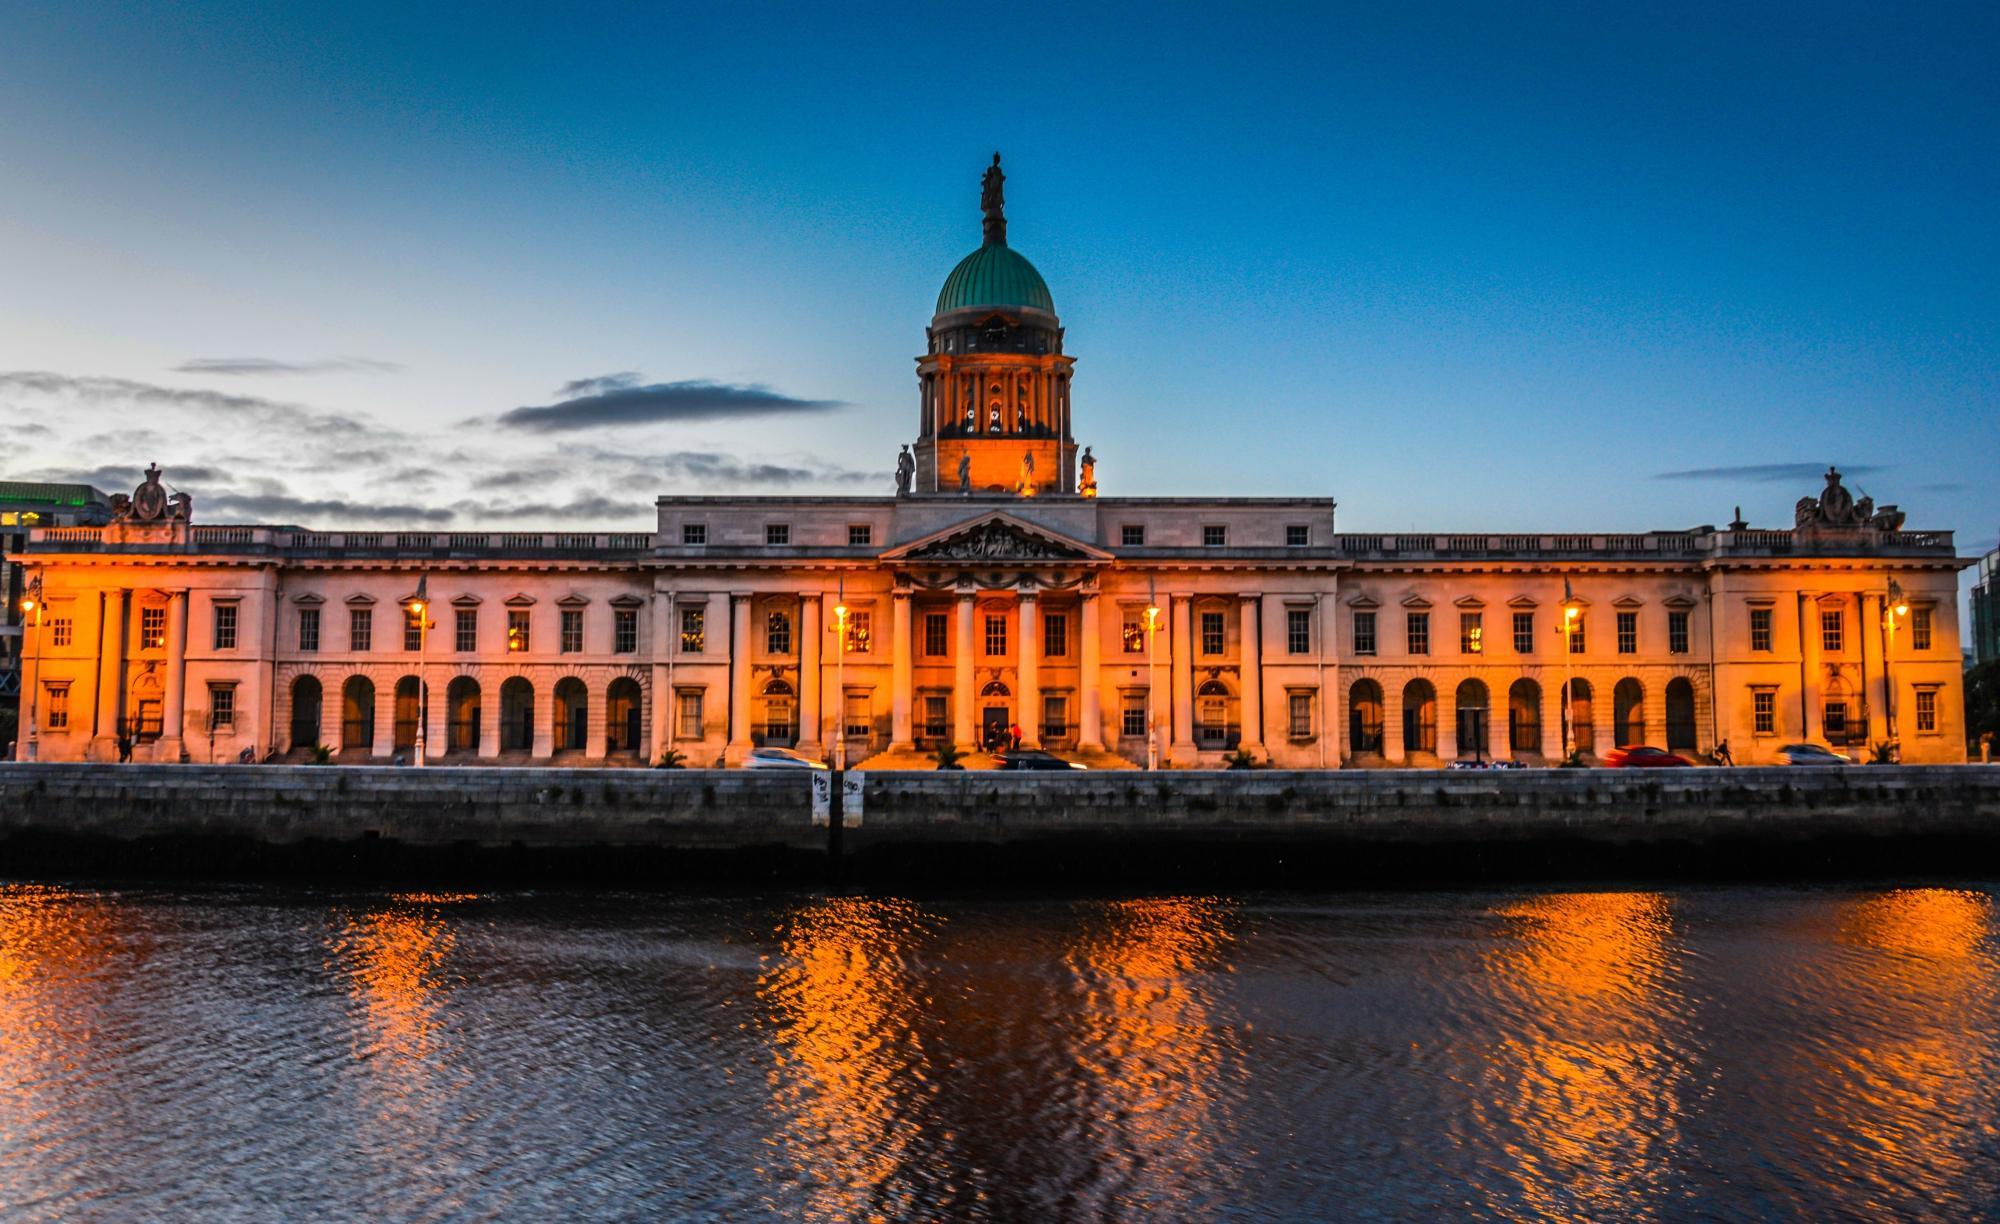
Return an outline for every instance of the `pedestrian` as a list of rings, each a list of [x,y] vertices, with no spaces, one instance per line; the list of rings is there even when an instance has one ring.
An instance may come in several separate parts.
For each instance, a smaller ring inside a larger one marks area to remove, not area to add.
[[[1019,750],[1022,744],[1023,734],[1020,727],[1017,723],[1010,726],[1009,731],[1009,735],[1011,739],[1011,746],[1013,750]]]
[[[129,736],[121,733],[117,739],[118,757],[119,763],[130,763],[132,756],[132,742]]]

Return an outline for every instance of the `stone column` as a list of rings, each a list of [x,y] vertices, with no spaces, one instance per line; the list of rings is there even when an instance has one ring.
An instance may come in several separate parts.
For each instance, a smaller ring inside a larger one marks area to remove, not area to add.
[[[1437,753],[1441,761],[1448,763],[1458,758],[1459,750],[1457,738],[1457,718],[1458,712],[1456,682],[1443,676],[1434,681],[1436,689],[1435,697]],[[1492,698],[1489,692],[1489,705]]]
[[[552,758],[554,749],[554,724],[560,713],[555,696],[553,680],[540,678],[543,669],[536,669],[527,675],[534,687],[534,718],[531,741],[531,754],[534,758],[545,760]]]
[[[1086,589],[1081,596],[1080,708],[1079,749],[1100,751],[1103,747],[1103,723],[1100,685],[1102,681],[1100,612],[1098,591]]]
[[[1021,591],[1018,602],[1021,640],[1017,657],[1017,723],[1022,731],[1023,747],[1039,747],[1040,689],[1039,677],[1040,621],[1037,595],[1031,588]]]
[[[1197,750],[1193,735],[1193,661],[1195,653],[1191,627],[1192,593],[1171,594],[1171,629],[1169,661],[1170,693],[1173,726],[1170,736],[1169,758],[1176,764],[1184,765],[1191,762]]]
[[[127,592],[121,588],[114,588],[101,593],[99,674],[94,715],[94,735],[91,756],[99,760],[116,760],[121,708],[123,666],[126,644],[125,624]]]
[[[1864,594],[1857,598],[1863,674],[1865,678],[1861,699],[1867,706],[1867,738],[1870,745],[1886,740],[1889,705],[1889,695],[1885,684],[1882,623],[1884,611],[1882,595]]]
[[[386,762],[395,754],[394,731],[396,703],[395,688],[400,677],[395,670],[391,670],[386,679],[377,681],[375,689],[375,707],[374,734],[371,755],[379,760]]]
[[[651,742],[643,748],[649,762],[657,765],[661,751],[672,743],[673,721],[672,656],[677,647],[677,636],[674,630],[673,592],[654,591],[652,600],[647,647],[650,662],[651,684]],[[497,735],[492,744],[483,745],[487,756],[498,752]],[[497,719],[498,699],[497,689],[491,698]]]
[[[1558,673],[1551,682],[1541,681],[1541,753],[1547,763],[1559,763],[1563,758],[1563,721],[1567,714],[1563,704],[1562,679]]]
[[[496,677],[488,669],[480,668],[476,677],[480,685],[480,701],[477,757],[494,758],[500,754],[502,738],[502,704],[499,686],[504,683],[504,677]]]
[[[833,740],[837,733],[838,713],[834,715],[835,726],[822,736],[824,700],[822,653],[822,624],[823,596],[821,592],[814,591],[801,594],[800,631],[799,739],[800,745],[821,745],[823,758],[831,762]],[[826,650],[838,651],[841,643],[834,641]]]
[[[977,744],[974,723],[974,592],[962,589],[957,595],[953,701],[954,715],[954,743],[962,751],[971,752]]]
[[[726,764],[739,765],[752,747],[750,719],[751,651],[751,592],[735,591],[730,593],[731,609],[731,629],[729,645],[729,738],[725,754]]]
[[[162,738],[156,748],[156,760],[172,763],[179,763],[185,746],[185,677],[188,591],[179,589],[169,594],[167,633],[167,665],[163,699],[163,719]]]
[[[1383,755],[1386,762],[1403,765],[1406,752],[1404,737],[1403,714],[1403,686],[1392,678],[1381,680],[1383,691]]]
[[[1240,697],[1240,748],[1260,754],[1263,750],[1263,734],[1264,714],[1259,624],[1260,594],[1247,592],[1240,597],[1240,668],[1241,672]],[[1330,753],[1330,759],[1339,760],[1340,753]]]
[[[892,725],[890,750],[909,750],[913,745],[912,708],[913,704],[912,615],[910,591],[898,590],[893,593],[892,642]]]
[[[1800,597],[1802,609],[1800,616],[1802,675],[1800,739],[1812,740],[1821,718],[1821,697],[1823,681],[1821,626],[1819,622],[1820,608],[1816,597],[1803,593]]]

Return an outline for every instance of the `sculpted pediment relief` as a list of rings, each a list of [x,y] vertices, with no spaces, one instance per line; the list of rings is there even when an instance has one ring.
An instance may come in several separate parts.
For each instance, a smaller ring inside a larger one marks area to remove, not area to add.
[[[1110,556],[1081,542],[1001,514],[968,524],[945,530],[884,555],[889,559],[923,562],[1026,563],[1107,561]]]

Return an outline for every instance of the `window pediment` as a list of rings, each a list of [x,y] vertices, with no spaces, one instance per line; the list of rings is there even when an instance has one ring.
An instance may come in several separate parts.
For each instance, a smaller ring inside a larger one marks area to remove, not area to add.
[[[1380,607],[1379,602],[1372,597],[1364,594],[1356,596],[1347,601],[1351,608],[1366,610]]]
[[[615,597],[608,601],[612,607],[623,609],[635,609],[644,605],[645,600],[637,596],[626,594]]]
[[[1612,607],[1623,609],[1634,609],[1644,606],[1644,601],[1635,596],[1627,594],[1612,600]]]
[[[373,606],[377,601],[373,596],[365,594],[357,594],[347,598],[346,604],[351,607],[365,608]]]
[[[1482,609],[1485,605],[1484,601],[1473,595],[1466,595],[1454,601],[1454,606],[1464,609]]]
[[[1693,598],[1686,595],[1678,594],[1662,599],[1663,606],[1677,610],[1691,609],[1696,606],[1697,601]]]
[[[587,605],[591,601],[585,596],[572,592],[559,598],[555,601],[557,606],[563,608],[579,608]]]
[[[1427,609],[1433,606],[1431,601],[1419,594],[1412,594],[1405,597],[1401,602],[1403,607],[1414,609]]]
[[[510,608],[528,608],[537,602],[535,598],[524,593],[518,593],[504,600],[504,605]]]
[[[1518,595],[1508,601],[1508,606],[1517,609],[1532,609],[1538,607],[1538,601],[1528,595]]]
[[[454,598],[451,602],[453,607],[465,608],[476,607],[482,602],[477,595],[467,594]]]
[[[304,606],[315,606],[325,603],[323,597],[315,593],[308,593],[295,597],[294,603]]]

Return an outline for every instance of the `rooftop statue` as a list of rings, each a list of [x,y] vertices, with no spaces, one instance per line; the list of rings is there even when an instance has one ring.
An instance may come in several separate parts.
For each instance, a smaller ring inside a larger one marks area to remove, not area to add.
[[[984,242],[989,245],[1006,245],[1006,222],[1004,216],[1004,200],[1003,187],[1005,176],[1000,167],[1000,154],[996,152],[982,179],[981,209],[984,217]]]
[[[957,470],[959,490],[962,494],[969,495],[971,491],[971,462],[969,454],[961,454]]]
[[[900,497],[908,497],[911,492],[915,466],[910,447],[906,444],[901,448],[895,470],[896,494]]]

